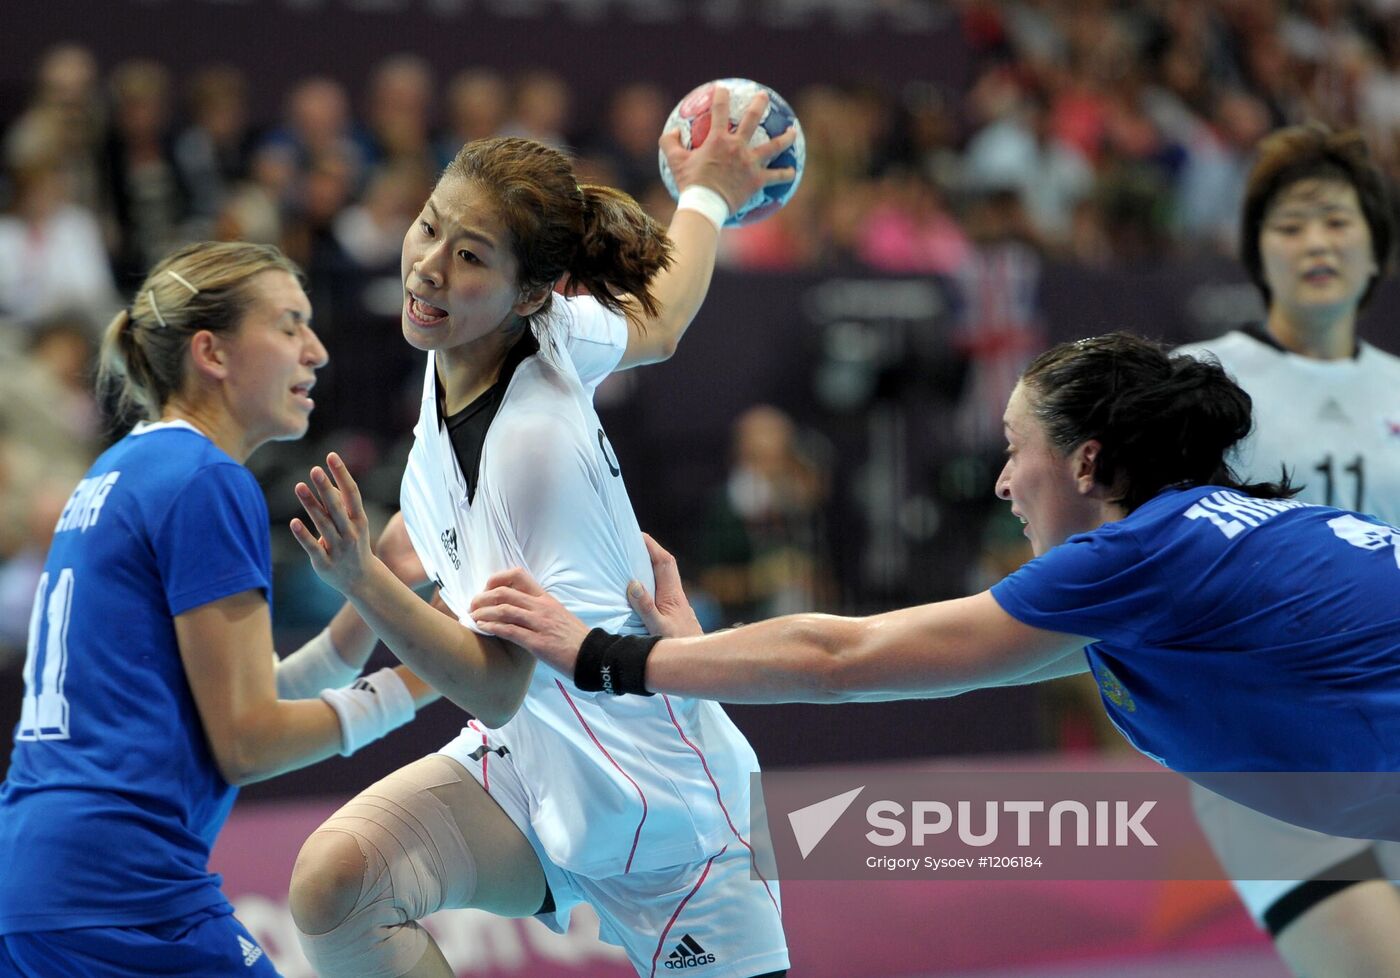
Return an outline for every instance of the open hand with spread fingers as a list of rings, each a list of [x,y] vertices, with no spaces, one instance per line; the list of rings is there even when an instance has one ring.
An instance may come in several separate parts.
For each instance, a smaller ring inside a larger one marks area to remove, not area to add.
[[[545,591],[529,573],[520,567],[493,574],[486,582],[486,589],[473,599],[470,610],[473,619],[483,631],[526,649],[539,660],[572,678],[579,649],[589,631],[588,626]]]
[[[769,168],[768,164],[792,145],[798,136],[795,128],[789,128],[775,137],[751,147],[750,143],[768,106],[768,96],[762,93],[751,101],[735,129],[730,130],[730,93],[722,86],[716,86],[711,107],[711,124],[708,137],[695,149],[687,149],[678,130],[665,131],[658,142],[680,190],[695,185],[708,187],[721,194],[733,212],[765,186],[792,182],[797,175],[794,167]]]
[[[359,489],[344,462],[337,453],[327,455],[327,471],[318,466],[311,470],[308,483],[298,483],[294,491],[316,530],[315,535],[300,518],[294,518],[289,525],[293,535],[311,560],[312,567],[321,579],[347,596],[366,578],[369,567],[378,560],[371,549],[369,525]]]

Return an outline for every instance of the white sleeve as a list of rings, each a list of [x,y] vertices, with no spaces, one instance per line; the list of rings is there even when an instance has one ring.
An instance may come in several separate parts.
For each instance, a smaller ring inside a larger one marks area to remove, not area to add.
[[[601,381],[616,368],[625,353],[629,337],[628,323],[623,315],[609,311],[590,296],[567,297],[555,295],[549,328],[556,329],[582,383],[590,395]]]

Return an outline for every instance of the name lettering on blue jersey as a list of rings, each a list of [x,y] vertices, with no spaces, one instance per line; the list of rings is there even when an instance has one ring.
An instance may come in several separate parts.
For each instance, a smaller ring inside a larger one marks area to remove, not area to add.
[[[1182,514],[1185,518],[1193,520],[1206,519],[1219,529],[1227,539],[1231,539],[1247,527],[1255,527],[1283,512],[1306,507],[1311,504],[1289,499],[1263,499],[1251,497],[1232,491],[1219,491],[1202,498]]]
[[[1367,550],[1379,550],[1388,546],[1393,547],[1397,567],[1400,567],[1400,530],[1387,525],[1372,523],[1348,514],[1328,521],[1328,525],[1339,538],[1359,548]]]
[[[84,531],[96,525],[105,500],[121,475],[121,471],[112,471],[102,476],[82,480],[70,496],[55,528],[55,533],[76,530]]]

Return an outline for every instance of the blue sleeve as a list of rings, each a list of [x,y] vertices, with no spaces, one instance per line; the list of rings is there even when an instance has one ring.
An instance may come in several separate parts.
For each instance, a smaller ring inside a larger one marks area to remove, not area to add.
[[[269,524],[265,500],[255,479],[247,469],[230,462],[203,467],[177,494],[152,540],[171,616],[244,591],[258,588],[271,601],[271,570]]]
[[[1136,646],[1171,609],[1172,593],[1161,583],[1162,575],[1156,561],[1147,559],[1132,532],[1111,524],[1090,533],[1078,535],[1028,563],[991,588],[992,596],[1009,615],[1030,626],[1090,638],[1118,645]]]

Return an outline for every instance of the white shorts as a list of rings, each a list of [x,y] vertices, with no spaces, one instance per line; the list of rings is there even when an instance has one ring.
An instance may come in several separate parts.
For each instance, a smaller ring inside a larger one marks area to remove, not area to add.
[[[1221,796],[1193,783],[1191,787],[1193,804],[1200,825],[1237,892],[1256,924],[1262,927],[1264,915],[1275,902],[1300,885],[1348,859],[1371,850],[1384,873],[1392,880],[1400,879],[1400,843],[1330,836],[1276,819]],[[1269,867],[1270,873],[1287,879],[1238,879],[1259,872],[1261,867]]]
[[[585,902],[595,909],[600,922],[600,939],[624,949],[639,975],[647,977],[683,973],[701,978],[751,978],[789,968],[789,959],[781,921],[781,899],[777,880],[751,879],[751,852],[747,845],[749,812],[734,812],[736,834],[729,844],[704,862],[601,878],[583,877],[552,863],[530,823],[528,794],[511,754],[483,749],[485,732],[473,724],[439,752],[465,767],[505,812],[530,843],[539,860],[554,901],[554,910],[536,917],[557,933],[566,931],[573,906]]]

